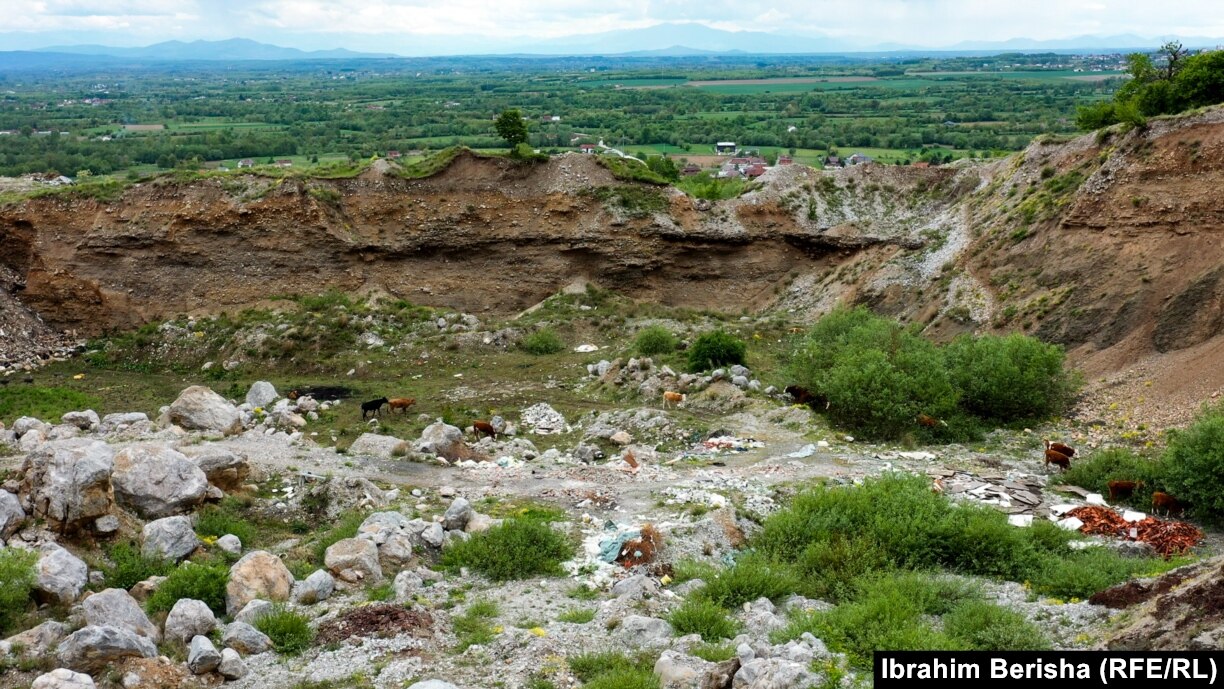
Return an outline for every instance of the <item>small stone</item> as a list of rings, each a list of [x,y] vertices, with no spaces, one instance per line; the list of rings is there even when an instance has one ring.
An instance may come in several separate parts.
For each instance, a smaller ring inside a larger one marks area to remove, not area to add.
[[[314,572],[305,579],[295,584],[293,598],[297,603],[307,605],[317,603],[328,599],[334,591],[335,581],[331,574],[324,570],[320,569]]]
[[[232,534],[226,534],[215,541],[214,545],[222,551],[232,555],[240,555],[242,551],[242,545],[240,539],[236,536]]]
[[[217,620],[209,607],[202,601],[191,599],[180,599],[175,604],[167,616],[164,626],[165,639],[186,644],[194,637],[198,635],[207,636],[217,627]]]
[[[474,511],[470,504],[466,499],[459,497],[454,500],[443,515],[442,525],[445,530],[464,530]]]
[[[194,532],[190,519],[185,516],[174,516],[160,519],[147,523],[142,530],[142,554],[146,557],[178,561],[184,559],[202,544]]]
[[[227,680],[235,680],[244,677],[248,672],[248,668],[238,652],[231,648],[225,648],[221,650],[221,661],[216,670]]]
[[[244,655],[253,655],[266,652],[272,648],[272,643],[270,638],[259,631],[248,623],[235,621],[226,626],[222,639],[224,645],[235,650]]]

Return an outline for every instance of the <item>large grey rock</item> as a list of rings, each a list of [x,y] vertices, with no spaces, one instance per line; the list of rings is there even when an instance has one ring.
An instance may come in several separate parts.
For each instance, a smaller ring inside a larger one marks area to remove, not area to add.
[[[385,458],[391,458],[397,448],[404,444],[403,440],[392,436],[370,433],[362,433],[350,446],[347,452],[352,455],[365,455]]]
[[[457,497],[451,504],[444,513],[442,523],[443,527],[447,530],[464,530],[474,511],[469,502],[465,498]]]
[[[396,598],[401,600],[411,598],[423,585],[423,579],[416,573],[409,570],[403,570],[397,574],[393,582],[393,587]]]
[[[234,621],[246,623],[250,625],[255,625],[260,618],[274,610],[273,604],[266,600],[254,599],[249,602],[237,613],[233,615]]]
[[[251,470],[248,460],[243,456],[216,445],[182,447],[181,452],[189,458],[205,475],[209,483],[225,491],[236,491],[247,481]]]
[[[64,414],[61,418],[62,422],[76,427],[84,431],[92,431],[97,429],[100,425],[100,419],[97,413],[92,410],[85,410],[83,411],[72,411]]]
[[[63,623],[53,620],[49,620],[32,628],[11,636],[3,641],[11,648],[21,647],[23,654],[32,657],[42,657],[52,653],[69,632],[68,626]]]
[[[308,605],[323,601],[330,597],[334,591],[335,581],[331,574],[325,570],[319,569],[314,572],[305,579],[296,583],[293,592],[293,600],[300,604]]]
[[[445,540],[445,532],[440,523],[432,522],[419,532],[419,539],[425,545],[437,549],[441,548]]]
[[[144,556],[178,561],[185,558],[202,544],[196,535],[189,517],[183,516],[175,516],[160,519],[147,523],[142,530],[142,552]]]
[[[6,538],[17,531],[25,521],[26,515],[16,495],[0,489],[0,539]]]
[[[246,395],[246,402],[253,408],[267,408],[278,399],[279,396],[275,388],[270,382],[264,381],[258,381],[253,383]]]
[[[114,503],[111,481],[114,453],[110,446],[100,441],[77,438],[47,444],[30,453],[22,463],[21,472],[23,477],[20,492],[35,518],[45,519],[52,530],[61,531],[91,527],[96,519],[110,513]]]
[[[294,578],[279,557],[265,551],[254,551],[244,556],[231,567],[226,596],[227,613],[232,615],[240,610],[251,600],[282,601],[289,600]]]
[[[78,598],[88,583],[88,567],[84,562],[62,547],[52,542],[42,546],[35,568],[35,591],[45,597],[63,604],[71,604]]]
[[[352,583],[361,581],[370,582],[382,581],[382,572],[377,548],[371,541],[358,538],[342,539],[326,549],[324,559],[325,566],[342,580]]]
[[[618,630],[628,638],[639,643],[649,643],[669,639],[673,634],[673,629],[668,621],[656,618],[637,615],[629,615],[623,619]]]
[[[617,582],[611,587],[610,592],[615,596],[619,598],[625,597],[633,599],[640,599],[650,597],[658,594],[660,590],[659,582],[644,574],[637,574]]]
[[[246,655],[253,655],[265,652],[273,648],[270,638],[248,623],[237,621],[226,626],[222,639],[224,645]]]
[[[125,447],[114,456],[114,472],[112,478],[116,500],[121,504],[133,509],[146,518],[159,518],[188,512],[204,501],[209,486],[206,475],[184,455],[165,445],[150,444]]]
[[[99,672],[109,664],[126,658],[135,657],[153,658],[157,656],[157,648],[151,640],[116,626],[106,625],[99,626],[91,625],[78,630],[66,638],[60,645],[56,656],[60,665],[77,671],[93,673]]]
[[[407,535],[395,534],[378,548],[379,558],[380,563],[385,573],[389,570],[396,570],[411,561],[413,553],[413,539]]]
[[[248,668],[237,651],[231,648],[225,648],[221,650],[221,661],[217,668],[217,672],[223,676],[226,680],[235,680],[244,677],[248,672]]]
[[[807,665],[780,658],[755,658],[744,663],[734,677],[732,685],[733,689],[801,689],[815,686],[819,680],[818,676],[809,671]]]
[[[15,420],[12,427],[13,431],[19,438],[31,432],[40,432],[45,435],[51,431],[51,425],[37,418],[25,416]]]
[[[180,599],[175,604],[167,616],[164,626],[164,636],[166,640],[186,644],[194,637],[198,635],[207,636],[217,627],[218,623],[213,613],[205,602],[192,599]]]
[[[222,658],[220,653],[206,636],[198,635],[191,639],[188,650],[187,667],[192,673],[198,675],[207,673],[212,671],[220,665]]]
[[[66,668],[58,668],[36,678],[30,686],[30,689],[96,689],[96,684],[88,674],[74,672]]]
[[[170,422],[187,430],[211,431],[229,435],[241,432],[242,428],[241,414],[238,409],[221,396],[205,386],[192,386],[182,391],[177,399],[171,404],[167,414]]]
[[[137,424],[149,424],[148,416],[142,412],[124,412],[108,414],[102,417],[101,424],[98,431],[103,434],[125,430]]]
[[[136,600],[130,596],[126,590],[115,588],[110,588],[94,594],[85,599],[81,606],[83,615],[87,625],[103,626],[108,625],[121,628],[158,643],[161,639],[161,633],[157,626],[151,622]]]
[[[240,555],[242,550],[242,544],[239,538],[232,534],[226,534],[217,539],[214,544],[217,548],[231,555]]]
[[[392,536],[398,534],[406,535],[412,533],[412,528],[410,520],[399,512],[377,512],[368,516],[358,528],[357,538],[368,540],[379,546],[383,544]]]
[[[669,649],[664,651],[655,663],[653,670],[655,674],[659,676],[662,689],[703,689],[701,683],[714,667],[714,663]]]
[[[468,446],[464,439],[463,432],[458,428],[445,423],[440,420],[424,428],[421,436],[413,445],[416,451],[440,456],[452,462],[469,459],[475,456],[475,452]]]

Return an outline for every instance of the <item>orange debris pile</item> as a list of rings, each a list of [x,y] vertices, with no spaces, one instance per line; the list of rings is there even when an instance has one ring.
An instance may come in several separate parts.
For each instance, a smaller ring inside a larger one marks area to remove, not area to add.
[[[615,560],[627,568],[652,561],[662,543],[662,536],[655,526],[649,523],[642,526],[640,538],[628,541],[623,546]]]
[[[1174,554],[1184,553],[1196,545],[1203,537],[1202,531],[1190,524],[1175,520],[1163,521],[1149,515],[1142,520],[1134,522],[1125,521],[1121,515],[1110,509],[1098,506],[1082,506],[1069,511],[1067,515],[1080,519],[1083,523],[1080,531],[1087,534],[1110,536],[1147,543],[1158,553],[1167,558]]]

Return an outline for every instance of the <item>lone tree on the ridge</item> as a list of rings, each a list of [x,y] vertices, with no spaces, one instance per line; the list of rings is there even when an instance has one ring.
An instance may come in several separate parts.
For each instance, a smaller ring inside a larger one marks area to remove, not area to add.
[[[525,144],[528,140],[528,127],[519,109],[508,109],[501,112],[495,122],[495,128],[499,136],[506,141],[512,150],[520,144]]]

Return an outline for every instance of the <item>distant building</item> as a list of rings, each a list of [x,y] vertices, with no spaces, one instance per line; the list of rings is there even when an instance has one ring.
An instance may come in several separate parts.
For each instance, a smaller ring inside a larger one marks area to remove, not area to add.
[[[729,162],[721,166],[717,175],[720,178],[735,179],[744,176],[737,166]]]
[[[912,167],[919,168],[931,168],[931,163],[927,161],[916,161],[911,164]]]
[[[702,172],[702,168],[694,163],[690,163],[685,165],[681,172],[682,176],[691,176],[699,174]]]
[[[275,161],[275,165],[278,167],[285,168],[292,167],[293,164],[291,160],[287,159],[280,159]]]
[[[397,159],[402,156],[401,152],[397,150],[389,150],[386,157],[389,159]]]
[[[839,156],[834,155],[826,156],[824,163],[826,167],[842,167],[843,163]]]
[[[759,177],[765,173],[767,169],[766,166],[758,164],[754,164],[747,167],[742,173],[747,177],[753,179]]]
[[[588,144],[581,144],[579,147],[580,152],[586,154],[590,154],[595,152],[598,147],[594,144],[586,143]]]
[[[793,164],[793,157],[789,155],[779,155],[777,161],[777,165],[789,165]]]
[[[717,142],[715,145],[715,151],[717,155],[733,155],[738,151],[736,142]]]
[[[872,158],[864,154],[856,152],[846,159],[846,165],[852,166],[874,162]]]
[[[251,159],[242,159],[237,164],[238,169],[246,168],[250,168],[254,167],[254,161]]]

